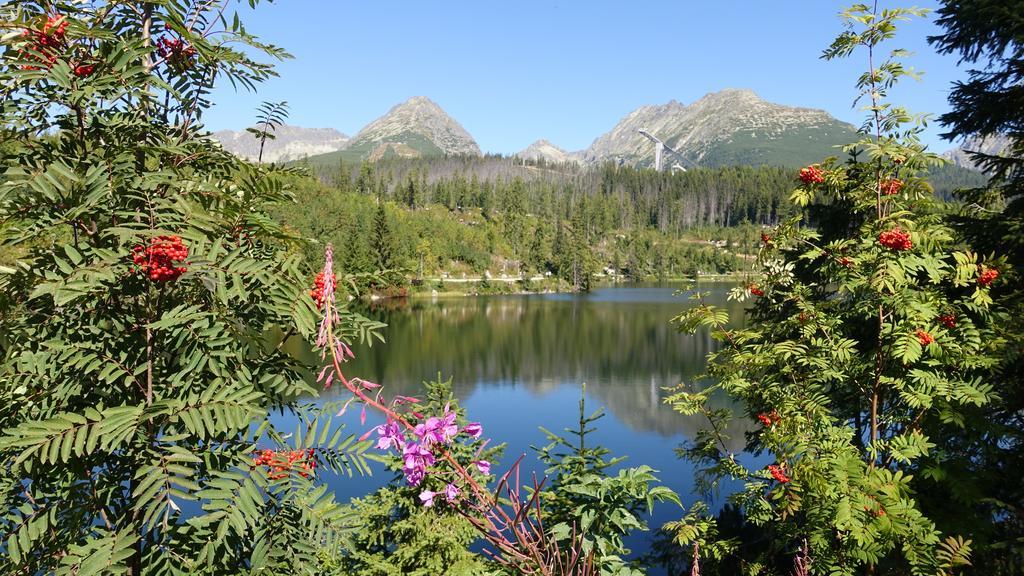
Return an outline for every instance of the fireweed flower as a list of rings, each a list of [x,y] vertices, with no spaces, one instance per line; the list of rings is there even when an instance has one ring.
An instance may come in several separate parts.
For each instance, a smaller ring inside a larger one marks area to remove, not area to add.
[[[444,444],[444,437],[442,431],[442,419],[437,417],[429,417],[423,423],[417,424],[414,428],[413,432],[419,439],[420,443],[425,446],[429,446],[433,444]]]
[[[405,439],[402,428],[398,422],[390,420],[385,424],[377,426],[376,430],[379,436],[377,444],[377,448],[381,450],[387,450],[393,447],[397,450],[404,450],[405,444]]]
[[[489,475],[490,473],[491,464],[485,460],[478,460],[473,463],[479,471],[481,473],[485,475]]]
[[[433,491],[425,490],[420,493],[419,498],[424,507],[431,507],[434,503],[433,501],[434,497],[438,495],[438,493]]]
[[[446,498],[450,503],[456,500],[460,492],[458,488],[454,484],[450,483],[445,487],[444,493]]]
[[[434,464],[435,458],[429,449],[418,443],[408,443],[403,450],[403,469],[407,482],[411,485],[416,486],[420,484],[426,475],[426,468]]]
[[[482,432],[482,425],[478,422],[473,422],[468,424],[463,428],[463,432],[475,439],[481,438]]]

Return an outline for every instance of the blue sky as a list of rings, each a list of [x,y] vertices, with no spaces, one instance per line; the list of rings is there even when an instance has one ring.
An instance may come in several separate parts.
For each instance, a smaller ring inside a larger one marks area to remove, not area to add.
[[[226,83],[214,92],[215,108],[205,117],[209,129],[239,129],[249,124],[255,108],[262,100],[287,100],[292,108],[289,123],[309,127],[333,127],[350,135],[397,103],[417,94],[432,98],[473,135],[485,152],[512,153],[543,137],[568,150],[583,149],[633,109],[674,99],[689,104],[706,93],[726,88],[750,88],[770,102],[824,109],[840,119],[859,126],[864,114],[853,107],[855,77],[867,66],[864,52],[848,60],[825,62],[818,57],[843,27],[837,13],[847,4],[825,0],[602,1],[534,0],[515,1],[376,1],[280,0],[241,13],[249,31],[264,40],[284,47],[296,57],[279,65],[280,76],[264,84],[258,94],[236,92]],[[954,57],[936,55],[925,39],[938,31],[931,18],[905,23],[896,40],[886,47],[913,50],[907,65],[925,72],[921,81],[908,80],[891,95],[912,111],[939,114],[947,110],[951,82],[966,76]],[[939,138],[940,127],[932,122],[923,139],[938,152],[952,146]],[[916,5],[934,9],[937,3],[929,0]],[[896,6],[883,0],[880,7]]]

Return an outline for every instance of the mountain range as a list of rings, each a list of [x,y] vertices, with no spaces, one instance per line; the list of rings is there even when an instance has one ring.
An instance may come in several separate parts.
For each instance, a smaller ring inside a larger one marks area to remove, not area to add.
[[[569,152],[542,138],[515,155],[525,160],[585,164],[612,162],[640,166],[652,166],[654,158],[654,144],[641,134],[640,129],[660,139],[678,154],[666,153],[665,165],[679,164],[683,166],[760,165],[802,166],[819,160],[837,147],[858,139],[854,126],[836,119],[823,110],[787,106],[763,100],[750,90],[728,89],[708,94],[688,106],[674,100],[664,104],[643,106],[626,115],[609,131],[596,138],[586,150]],[[307,157],[312,164],[336,166],[338,159],[355,162],[393,157],[481,156],[480,147],[464,127],[429,98],[417,96],[395,106],[350,138],[333,129],[280,126],[275,140],[267,141],[263,161],[288,161]],[[249,158],[255,158],[259,146],[253,136],[245,132],[222,131],[212,134],[228,151]],[[962,156],[956,159],[967,165]]]
[[[263,160],[267,162],[285,162],[335,151],[344,147],[350,140],[348,136],[332,128],[305,128],[288,125],[283,125],[276,128],[274,139],[265,141]],[[223,147],[232,153],[250,160],[257,160],[259,153],[259,141],[250,133],[243,131],[222,130],[213,133],[213,137],[222,143]]]

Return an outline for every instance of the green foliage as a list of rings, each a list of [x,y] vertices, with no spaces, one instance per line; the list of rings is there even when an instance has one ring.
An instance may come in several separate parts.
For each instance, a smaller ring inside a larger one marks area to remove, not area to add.
[[[564,430],[571,436],[567,438],[542,428],[551,443],[536,450],[539,458],[547,467],[548,485],[542,493],[543,518],[552,536],[560,543],[569,543],[574,534],[579,535],[585,552],[594,552],[594,566],[603,574],[629,575],[642,573],[637,565],[624,559],[630,552],[622,539],[633,531],[649,529],[643,516],[650,512],[656,502],[668,501],[681,505],[678,496],[667,487],[650,485],[657,482],[653,469],[645,465],[632,468],[621,468],[612,476],[608,469],[615,467],[626,458],[620,457],[606,460],[609,450],[601,446],[589,446],[586,437],[597,429],[591,426],[604,415],[603,409],[585,415],[585,385],[581,390],[578,428]]]
[[[216,6],[186,3],[60,4],[65,30],[50,26],[52,64],[33,56],[37,35],[57,6],[10,1],[0,5],[4,26],[36,33],[5,35],[0,72],[1,116],[10,134],[2,149],[0,195],[2,242],[13,256],[0,270],[0,519],[3,573],[60,574],[309,573],[320,547],[335,545],[346,532],[345,514],[316,474],[365,472],[367,448],[297,399],[317,394],[309,351],[318,315],[307,293],[311,278],[293,251],[294,238],[267,215],[270,206],[291,201],[285,171],[239,162],[202,135],[201,118],[212,82],[221,77],[248,88],[273,74],[271,66],[251,60],[250,52],[280,58],[287,54],[248,35],[238,17],[219,18]],[[319,467],[314,475],[294,465],[275,472],[253,463],[254,449],[285,450],[286,436],[269,425],[268,415],[278,410],[295,413],[301,422],[286,446]],[[342,332],[348,340],[368,338],[380,326],[345,311]],[[176,236],[189,253],[163,263],[149,252]]]
[[[497,567],[483,557],[470,551],[470,547],[480,535],[463,514],[474,514],[473,510],[461,510],[442,502],[440,496],[433,507],[424,507],[418,496],[426,488],[442,493],[445,486],[432,476],[422,486],[407,486],[401,473],[402,463],[398,456],[387,456],[384,463],[396,474],[388,485],[367,496],[353,500],[350,509],[356,519],[351,533],[342,547],[338,573],[376,575],[484,574],[497,572]],[[459,408],[452,394],[452,381],[439,379],[424,383],[427,393],[417,410],[425,414],[441,414],[448,405],[457,415],[457,423],[460,428],[467,424],[464,411]],[[484,459],[493,463],[501,454],[503,446],[487,447],[482,439],[468,444],[452,443],[452,454],[463,466],[470,467],[473,460]]]
[[[1011,471],[1024,467],[1024,355],[1019,344],[1024,338],[1024,294],[1020,271],[1024,263],[1024,99],[1021,80],[1024,68],[1024,24],[1018,16],[1024,9],[1024,4],[1018,0],[1001,1],[977,0],[970,2],[943,2],[937,11],[942,33],[929,39],[940,53],[959,55],[961,63],[971,65],[967,80],[954,85],[950,95],[951,111],[939,117],[950,137],[967,139],[965,147],[971,150],[981,137],[1005,137],[1007,144],[1003,150],[988,154],[972,154],[972,159],[985,169],[990,181],[958,194],[964,205],[953,221],[956,228],[979,253],[1002,252],[1013,266],[1000,270],[1000,276],[992,291],[993,298],[1009,308],[1003,329],[1007,339],[1019,345],[1009,346],[985,381],[999,391],[999,398],[985,409],[985,419],[978,425],[963,429],[959,443],[947,450],[955,454],[959,465],[939,470],[941,477],[957,477],[956,490],[936,490],[926,495],[940,511],[950,499],[970,505],[971,514],[964,514],[965,507],[945,508],[947,523],[970,526],[974,551],[974,564],[989,574],[1020,574],[1024,569],[1024,489],[1019,482],[1008,482]]]
[[[950,574],[968,563],[971,541],[943,534],[932,516],[941,513],[918,495],[923,490],[963,491],[965,479],[945,474],[966,464],[954,451],[964,430],[985,426],[984,408],[999,399],[987,378],[1006,342],[1000,333],[1001,310],[993,305],[990,285],[979,280],[982,266],[1007,270],[1001,258],[978,256],[957,240],[923,175],[939,161],[917,141],[918,127],[904,128],[914,118],[903,109],[883,101],[887,90],[900,78],[911,74],[899,60],[904,54],[897,49],[858,79],[868,115],[863,139],[848,149],[853,158],[840,165],[832,158],[819,165],[821,182],[809,178],[792,195],[793,202],[808,207],[818,229],[804,228],[796,217],[768,234],[758,258],[761,274],[757,284],[734,289],[734,299],[756,297],[747,329],[726,326],[727,316],[695,295],[696,305],[675,319],[683,331],[708,326],[724,348],[711,355],[710,384],[701,390],[678,389],[666,400],[682,414],[703,414],[712,423],[683,453],[701,465],[701,486],[710,492],[726,479],[743,480],[744,489],[730,498],[748,521],[760,529],[765,545],[747,549],[719,539],[703,514],[672,525],[678,544],[697,543],[720,558],[723,550],[738,556],[751,572],[783,570],[806,538],[815,573],[839,574],[872,573]],[[848,56],[861,49],[875,55],[880,43],[894,36],[896,23],[921,11],[896,9],[877,12],[858,4],[843,14],[850,27],[825,53],[827,58]],[[760,421],[760,428],[748,436],[748,449],[775,459],[768,470],[750,470],[728,451],[723,432],[731,413],[708,409],[707,398],[721,390],[740,401],[745,415]],[[885,234],[904,234],[908,244],[884,243]],[[895,194],[886,193],[897,178],[901,185]]]
[[[284,101],[279,102],[264,102],[257,109],[257,127],[253,128],[247,128],[246,131],[252,134],[260,141],[260,145],[257,162],[262,162],[262,155],[266,141],[276,139],[276,128],[282,125],[287,117],[288,113],[288,104]]]

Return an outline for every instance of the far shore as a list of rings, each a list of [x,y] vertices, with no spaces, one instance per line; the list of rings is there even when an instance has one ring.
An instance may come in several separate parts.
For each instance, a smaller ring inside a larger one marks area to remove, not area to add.
[[[520,277],[506,277],[425,278],[422,285],[410,292],[408,297],[413,299],[434,298],[448,298],[497,295],[571,294],[577,291],[552,286],[553,277],[535,276],[525,279],[529,283],[539,284],[536,290],[523,289],[513,290],[502,289],[493,290],[489,287],[484,287],[480,290],[474,290],[472,285],[485,283],[492,285],[499,283],[505,287],[524,281]],[[640,283],[661,283],[670,284],[674,283],[731,282],[741,282],[750,272],[735,272],[722,274],[702,274],[696,277],[675,276],[662,279],[647,279],[638,282]],[[611,281],[604,275],[595,277],[595,288],[601,288],[638,283],[619,279]],[[444,285],[457,284],[464,288],[460,290],[439,290],[430,288],[440,283]]]

